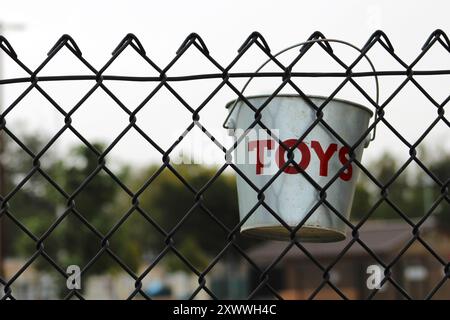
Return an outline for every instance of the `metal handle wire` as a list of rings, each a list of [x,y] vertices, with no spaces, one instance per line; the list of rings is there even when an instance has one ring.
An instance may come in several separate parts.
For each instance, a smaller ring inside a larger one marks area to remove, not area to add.
[[[346,41],[337,39],[326,39],[315,39],[302,42],[288,47],[280,51],[273,56],[276,57],[294,48],[308,44],[312,43],[323,42],[327,43],[332,42],[344,44],[356,50],[361,53],[364,51],[353,44]],[[376,89],[376,95],[375,99],[377,106],[379,103],[379,83],[377,74],[374,65],[367,55],[368,54],[364,54],[365,59],[367,60],[374,73]],[[223,124],[224,129],[231,129],[227,124],[239,101],[240,98],[236,99]],[[241,91],[241,96],[254,78],[252,75],[243,87]],[[257,73],[269,63],[273,59],[269,59],[263,63],[254,73]],[[371,136],[370,141],[374,141],[376,134],[376,125],[374,127],[372,138]],[[374,122],[376,123],[377,119],[377,114],[375,111],[374,116]]]

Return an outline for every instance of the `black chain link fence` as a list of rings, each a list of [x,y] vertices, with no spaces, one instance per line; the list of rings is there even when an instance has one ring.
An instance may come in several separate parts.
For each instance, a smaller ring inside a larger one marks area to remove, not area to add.
[[[38,257],[44,258],[58,273],[67,278],[66,272],[45,250],[46,240],[69,214],[75,216],[99,239],[93,246],[98,246],[98,252],[82,269],[82,275],[98,261],[102,255],[109,255],[135,282],[135,287],[129,298],[133,298],[138,295],[150,299],[149,295],[143,290],[142,281],[167,253],[172,252],[198,277],[198,287],[189,298],[194,298],[202,289],[213,298],[217,298],[205,278],[213,267],[220,261],[227,250],[231,248],[247,261],[260,280],[248,298],[254,298],[261,289],[269,290],[276,298],[283,298],[270,283],[271,273],[291,248],[299,249],[320,269],[323,276],[322,280],[309,298],[314,298],[323,287],[329,285],[341,298],[349,298],[334,284],[330,274],[332,270],[354,244],[359,244],[385,271],[382,283],[389,282],[405,298],[411,298],[408,292],[392,276],[391,270],[413,243],[420,242],[442,267],[442,278],[426,298],[432,298],[450,277],[450,264],[447,257],[441,257],[421,236],[421,228],[441,202],[449,202],[449,180],[441,181],[416,155],[416,149],[437,123],[442,122],[449,128],[450,124],[443,113],[450,96],[440,104],[415,80],[416,75],[437,75],[450,74],[450,70],[415,70],[415,66],[433,46],[440,45],[450,54],[450,41],[443,31],[437,30],[430,35],[418,56],[409,65],[396,54],[390,41],[382,31],[375,32],[369,39],[356,59],[350,64],[346,64],[336,55],[328,41],[304,44],[291,65],[284,65],[273,55],[265,39],[257,32],[252,33],[239,48],[238,53],[229,65],[223,66],[216,61],[201,38],[195,33],[188,36],[167,66],[161,67],[153,62],[136,36],[129,34],[119,43],[108,62],[100,69],[95,68],[83,56],[75,41],[68,35],[63,35],[52,48],[43,62],[34,71],[27,67],[19,58],[12,46],[4,37],[0,38],[1,49],[30,76],[20,78],[0,79],[0,86],[15,83],[30,83],[25,91],[11,104],[3,107],[0,119],[0,130],[28,154],[33,164],[32,168],[10,192],[1,194],[1,220],[10,219],[24,233],[35,242],[35,252],[21,268],[10,278],[0,278],[0,282],[3,286],[2,299],[14,299],[13,285]],[[258,125],[274,136],[261,120],[261,112],[285,85],[289,85],[316,110],[316,119],[310,128],[290,148],[278,139],[278,143],[291,153],[317,124],[321,124],[341,143],[350,149],[350,159],[323,188],[315,182],[291,157],[270,180],[264,188],[260,189],[249,180],[231,160],[233,150],[244,137],[239,138],[232,148],[225,148],[201,123],[200,112],[223,87],[229,87],[255,114],[255,119],[249,129]],[[294,235],[316,208],[324,204],[351,228],[351,239],[341,252],[335,255],[331,263],[324,265],[300,242],[293,237],[266,268],[262,269],[235,240],[245,219],[232,228],[227,227],[203,202],[203,194],[227,168],[231,168],[258,192],[258,201],[254,209],[248,213],[247,218],[261,205],[278,220],[282,220],[277,213],[265,203],[264,192],[287,166],[295,166],[316,189],[321,198],[296,228],[283,224]],[[197,125],[225,154],[223,165],[205,186],[197,189],[178,173],[170,158],[171,153],[184,137],[177,139],[166,151],[137,125],[137,118],[142,107],[164,86],[192,115],[192,122],[187,129],[186,134]],[[152,187],[155,179],[164,170],[170,170],[191,193],[194,204],[191,208],[199,208],[228,234],[225,247],[209,264],[204,270],[198,270],[177,248],[178,243],[172,239],[185,219],[194,211],[190,209],[181,221],[171,230],[165,230],[153,219],[151,214],[140,207],[139,198],[143,191]],[[6,122],[6,117],[33,88],[40,92],[65,119],[65,124],[37,154],[29,149]],[[66,208],[42,236],[38,237],[19,221],[7,204],[33,175],[42,175],[66,201]],[[40,161],[43,156],[65,131],[71,131],[78,139],[97,156],[98,166],[73,193],[67,193],[41,166]],[[101,89],[114,100],[128,116],[129,123],[102,153],[72,126],[72,117],[91,94],[97,89]],[[162,155],[162,165],[137,192],[131,191],[106,165],[105,158],[130,129],[135,130]],[[99,231],[77,210],[76,197],[94,177],[103,170],[129,197],[131,204],[129,211],[106,234]],[[137,212],[165,238],[165,247],[141,274],[137,274],[122,261],[110,247],[109,241],[118,229],[128,218],[132,212]],[[322,110],[348,82],[352,84],[376,110],[375,120],[355,145],[349,145],[324,121]],[[350,222],[327,200],[326,191],[348,167],[352,162],[379,188],[380,198],[357,224]],[[352,151],[368,137],[378,123],[383,123],[409,150],[409,158],[387,182],[382,183],[360,162],[355,159]],[[414,143],[409,143],[385,117],[385,108],[407,83],[414,84],[435,107],[435,120]],[[387,204],[410,226],[411,234],[410,239],[393,260],[386,261],[370,248],[359,236],[359,230],[381,204]],[[389,198],[389,188],[412,161],[416,163],[440,190],[440,195],[422,218],[416,223]],[[60,81],[64,80],[96,80],[95,84],[71,110],[65,111],[39,84],[48,81]],[[127,47],[131,47],[152,67],[160,73],[158,77],[140,77],[107,75],[106,70],[122,53]],[[269,77],[281,79],[281,83],[263,106],[256,108],[229,79],[236,78],[247,78]],[[104,80],[143,81],[158,83],[137,108],[131,109],[119,100],[104,84]],[[191,46],[195,48],[218,69],[217,73],[170,77],[166,74]],[[322,105],[316,106],[292,79],[304,77],[340,77],[343,81],[327,98]],[[291,68],[314,46],[319,46],[346,71],[338,73],[316,72],[293,72]],[[40,72],[64,46],[92,72],[86,75],[40,76]],[[222,79],[220,83],[200,105],[194,106],[186,102],[170,84],[176,81],[191,81],[200,79]],[[383,104],[379,104],[354,80],[360,77],[371,77],[376,76],[403,76],[404,80]],[[259,48],[283,72],[234,73],[230,71],[251,47]],[[352,71],[359,61],[373,48],[378,43],[403,69],[398,71],[387,70],[372,72],[356,72]],[[65,298],[84,298],[79,290],[72,289]],[[314,32],[308,40],[326,39],[320,32]],[[367,298],[373,298],[378,292],[375,288]]]

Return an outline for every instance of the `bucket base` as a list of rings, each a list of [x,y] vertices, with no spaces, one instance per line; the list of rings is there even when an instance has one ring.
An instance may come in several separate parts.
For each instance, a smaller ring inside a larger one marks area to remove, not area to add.
[[[303,226],[296,232],[296,239],[302,242],[314,242],[318,243],[335,242],[345,240],[346,236],[345,232],[341,232],[333,229],[329,229],[321,227],[315,226]],[[286,228],[282,226],[270,226],[266,227],[257,227],[241,230],[242,234],[263,239],[274,240],[279,240],[283,241],[290,240],[290,234]]]

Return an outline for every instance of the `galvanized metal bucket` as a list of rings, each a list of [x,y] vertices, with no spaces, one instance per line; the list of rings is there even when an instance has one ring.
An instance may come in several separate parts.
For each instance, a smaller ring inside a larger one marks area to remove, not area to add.
[[[290,165],[272,181],[268,188],[264,190],[264,203],[274,211],[288,226],[295,228],[315,206],[316,208],[295,235],[297,239],[307,242],[329,242],[343,240],[346,236],[345,223],[327,206],[323,203],[317,206],[320,197],[318,189],[294,166]],[[347,161],[349,149],[320,122],[307,134],[294,153],[294,160],[311,177],[314,182],[323,187],[334,177]],[[279,146],[276,140],[268,135],[267,131],[256,125],[249,138],[242,140],[236,149],[234,158],[237,166],[250,181],[260,190],[264,187],[287,161],[287,154],[285,149]],[[278,95],[271,100],[261,113],[261,121],[266,127],[275,132],[278,138],[290,147],[304,134],[317,118],[316,111],[300,95]],[[240,218],[242,222],[250,211],[255,210],[240,228],[242,233],[265,238],[282,240],[291,238],[290,232],[261,204],[254,210],[259,200],[256,190],[241,176],[237,175],[237,184]],[[372,111],[361,105],[348,101],[333,98],[323,109],[323,119],[348,145],[353,146],[367,130]],[[350,214],[359,169],[352,162],[326,190],[326,200],[341,214],[348,219]],[[227,127],[231,129],[236,140],[255,120],[255,112],[242,101],[233,101],[227,104],[227,108],[233,107],[227,121]],[[258,107],[265,103],[269,96],[246,97],[253,106]],[[364,147],[370,141],[369,136],[353,151],[357,160],[361,160]],[[311,101],[318,107],[327,99],[319,96],[310,96]]]

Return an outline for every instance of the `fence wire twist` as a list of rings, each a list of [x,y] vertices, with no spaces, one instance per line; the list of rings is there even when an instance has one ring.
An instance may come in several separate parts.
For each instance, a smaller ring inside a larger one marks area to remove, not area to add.
[[[189,298],[195,298],[202,289],[213,298],[218,298],[208,287],[206,276],[231,247],[239,253],[259,275],[259,283],[247,298],[252,299],[262,288],[268,289],[276,298],[283,299],[269,283],[270,273],[291,248],[295,247],[306,255],[323,273],[322,281],[309,298],[313,299],[325,285],[329,285],[342,298],[347,299],[346,295],[330,280],[330,272],[354,244],[358,244],[385,270],[382,284],[389,281],[407,300],[412,297],[391,275],[392,268],[414,242],[418,241],[442,265],[443,277],[426,298],[432,298],[450,277],[450,263],[436,253],[420,234],[420,228],[442,201],[449,203],[448,186],[450,180],[442,181],[416,156],[416,149],[440,120],[449,128],[450,124],[444,115],[444,107],[450,99],[450,95],[440,104],[414,79],[416,75],[435,75],[450,74],[450,70],[414,70],[415,66],[433,46],[440,45],[450,54],[450,42],[444,31],[436,30],[429,36],[417,57],[409,64],[403,61],[395,52],[387,36],[381,30],[372,34],[355,60],[350,64],[346,64],[335,54],[329,42],[310,43],[302,46],[296,58],[287,67],[273,55],[269,46],[261,34],[254,32],[246,39],[229,65],[224,67],[213,58],[201,37],[193,32],[185,39],[170,62],[163,69],[153,62],[136,36],[132,34],[126,35],[112,53],[111,58],[98,70],[86,60],[75,41],[68,35],[63,35],[51,49],[43,62],[33,71],[22,62],[6,38],[0,36],[0,48],[29,76],[20,78],[0,79],[0,85],[15,83],[30,83],[17,99],[3,110],[0,116],[0,129],[32,158],[32,169],[9,193],[1,195],[0,218],[8,218],[35,242],[36,250],[24,265],[9,279],[0,278],[0,282],[4,287],[3,299],[14,299],[12,285],[38,257],[43,257],[58,273],[67,278],[66,271],[45,252],[45,241],[68,215],[75,215],[98,239],[98,252],[81,270],[82,275],[98,261],[102,255],[107,254],[135,281],[135,288],[128,298],[132,299],[137,295],[150,299],[142,287],[142,281],[169,252],[175,254],[198,278],[198,287]],[[260,126],[287,151],[288,160],[268,182],[263,188],[258,188],[232,161],[232,152],[245,137],[246,133],[239,137],[231,148],[227,149],[200,123],[200,112],[217,93],[226,86],[231,89],[241,101],[255,112],[255,119],[248,129]],[[36,89],[64,118],[65,124],[39,152],[34,154],[8,126],[5,118],[32,89]],[[38,237],[19,221],[9,209],[8,203],[34,174],[39,174],[49,182],[66,201],[66,209],[42,236]],[[69,194],[41,168],[40,159],[65,131],[70,131],[97,156],[98,166],[73,193]],[[102,153],[72,126],[72,117],[86,100],[98,89],[103,90],[129,116],[129,123]],[[162,164],[137,192],[132,192],[106,165],[105,158],[130,129],[135,130],[161,154]],[[102,170],[130,197],[131,207],[105,235],[96,229],[78,210],[75,203],[77,196],[90,181]],[[226,160],[213,177],[200,189],[193,187],[176,169],[170,161],[170,153],[196,125],[223,151]],[[319,124],[324,126],[339,142],[350,149],[349,159],[323,188],[294,161],[293,152],[313,128]],[[142,273],[137,274],[120,259],[109,246],[109,240],[133,212],[137,212],[165,238],[165,247]],[[166,151],[137,125],[137,115],[147,102],[164,86],[192,115],[192,122],[181,136]],[[267,268],[261,269],[236,242],[236,236],[244,223],[261,205],[291,232],[291,239]],[[300,223],[293,229],[265,202],[265,192],[288,166],[294,166],[317,190],[320,198]],[[323,265],[293,236],[318,207],[323,205],[328,208],[351,229],[351,240],[329,265]],[[178,250],[173,237],[190,214],[198,208],[214,220],[218,226],[228,234],[226,245],[204,270],[199,270]],[[286,85],[290,86],[316,111],[316,119],[292,147],[287,147],[261,120],[261,112]],[[229,166],[258,193],[258,202],[239,224],[229,229],[204,203],[203,194]],[[170,170],[191,193],[195,203],[180,221],[169,231],[163,229],[151,215],[140,207],[139,197],[165,169]],[[323,109],[347,83],[352,84],[376,110],[376,119],[354,145],[348,145],[323,118]],[[355,165],[380,189],[380,197],[357,225],[353,224],[328,202],[326,191],[351,164]],[[371,134],[378,123],[383,123],[409,150],[409,158],[386,183],[381,183],[352,153]],[[414,144],[409,143],[385,117],[385,108],[407,83],[412,83],[436,108],[436,118]],[[411,228],[411,238],[392,261],[386,262],[360,239],[359,230],[382,203],[388,204]],[[413,161],[420,167],[440,190],[440,195],[419,222],[415,223],[394,203],[389,199],[388,189]],[[95,85],[67,112],[39,85],[42,81],[95,80]],[[279,86],[260,107],[255,107],[229,79],[248,77],[277,77],[283,79]],[[110,65],[118,58],[127,47],[134,49],[160,75],[152,77],[117,76],[105,74]],[[104,84],[104,80],[139,81],[154,82],[158,84],[134,110],[130,109]],[[40,72],[57,54],[64,46],[90,70],[91,75],[39,76]],[[292,79],[302,77],[339,77],[343,80],[321,105],[315,105]],[[190,81],[200,79],[222,79],[220,83],[198,107],[190,106],[170,84],[176,81]],[[314,45],[319,46],[335,61],[344,68],[345,72],[292,72],[293,67]],[[218,73],[167,76],[167,72],[191,47],[195,48],[218,69]],[[382,104],[376,103],[354,79],[358,77],[370,77],[392,75],[405,76],[404,80]],[[353,68],[377,43],[404,68],[399,71],[354,72]],[[251,47],[258,47],[282,72],[236,73],[230,71]],[[79,290],[72,289],[65,298],[84,298]],[[322,33],[315,32],[307,40],[326,39]],[[373,290],[367,298],[372,299],[379,290]]]

